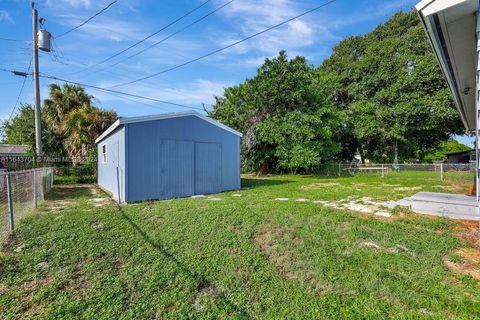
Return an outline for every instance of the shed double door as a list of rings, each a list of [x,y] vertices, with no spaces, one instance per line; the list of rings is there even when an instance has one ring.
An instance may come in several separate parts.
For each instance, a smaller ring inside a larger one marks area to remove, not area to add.
[[[194,169],[195,175],[194,180],[194,186],[195,194],[208,194],[220,192],[222,191],[222,176],[221,149],[221,145],[216,143],[203,143],[195,142],[195,152]]]
[[[222,182],[221,169],[222,171],[221,154],[221,145],[216,143],[207,143],[186,141],[168,140],[162,140],[159,156],[160,179],[160,190],[162,190],[162,198],[182,197],[189,196],[196,194],[207,194],[216,193],[221,191]]]

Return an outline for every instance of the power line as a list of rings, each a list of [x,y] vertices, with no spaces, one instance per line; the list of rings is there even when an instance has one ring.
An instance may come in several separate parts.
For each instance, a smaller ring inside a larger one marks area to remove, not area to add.
[[[119,1],[117,0],[111,1],[108,5],[92,16],[75,27],[74,27],[63,33],[55,37],[58,38],[62,37],[83,26],[99,15],[101,14],[108,9],[113,5]]]
[[[0,37],[1,42],[2,41],[15,42],[29,42],[29,40],[16,39],[6,38]]]
[[[12,111],[9,117],[8,122],[10,122],[16,110],[20,99],[24,89],[27,78],[29,74],[32,62],[32,59],[30,59],[30,60],[26,75],[24,77],[19,93],[15,103]]]
[[[138,52],[108,66],[104,68],[99,70],[99,71],[103,71],[115,66],[125,61],[137,56],[154,47],[173,37],[205,19],[210,16],[219,11],[230,4],[236,0],[230,0],[230,1],[226,3],[196,20],[179,30],[171,34],[157,42]]]
[[[92,67],[94,67],[104,63],[116,57],[133,48],[149,39],[154,36],[186,17],[199,9],[208,3],[213,0],[206,0],[198,6],[181,16],[160,29],[133,44],[126,48],[107,58],[93,65],[79,71],[76,73],[80,73]]]
[[[124,92],[96,86],[82,83],[74,81],[68,80],[53,76],[42,74],[40,74],[40,77],[58,81],[60,81],[89,88],[90,88],[110,93],[112,93],[132,97],[161,103],[175,106],[190,109],[194,109],[204,111],[204,109],[202,108],[190,106],[185,105],[168,101],[158,99],[139,95]],[[10,69],[8,72],[12,72]]]
[[[289,19],[256,33],[226,46],[203,55],[194,59],[185,62],[179,65],[165,69],[159,72],[143,77],[130,81],[122,83],[109,87],[110,88],[114,88],[131,84],[135,83],[152,78],[157,76],[174,70],[190,64],[208,57],[237,45],[258,36],[288,23],[292,21],[329,5],[337,1],[338,0],[330,0],[318,6]]]
[[[127,100],[144,105],[158,110],[158,108],[148,103],[131,98],[112,93],[113,92],[104,92],[112,96],[114,96],[123,100]]]
[[[151,101],[175,106],[189,109],[193,109],[202,111],[206,111],[203,108],[195,107],[172,102],[158,99],[139,95],[124,92],[96,86],[82,83],[61,78],[44,74],[39,74],[40,77],[57,81],[61,81],[67,83],[81,86],[98,90],[113,94],[121,95]],[[9,69],[1,68],[0,66],[0,71],[17,74],[25,74],[28,76],[33,73],[28,73],[20,72]]]

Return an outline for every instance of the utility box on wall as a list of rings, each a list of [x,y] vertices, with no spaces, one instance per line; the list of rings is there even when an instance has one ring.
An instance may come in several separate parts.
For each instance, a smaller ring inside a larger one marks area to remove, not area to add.
[[[212,119],[195,112],[181,112],[140,117],[120,118],[96,140],[98,151],[98,185],[111,194],[117,202],[135,202],[149,200],[166,199],[216,193],[240,188],[240,141],[242,134]]]

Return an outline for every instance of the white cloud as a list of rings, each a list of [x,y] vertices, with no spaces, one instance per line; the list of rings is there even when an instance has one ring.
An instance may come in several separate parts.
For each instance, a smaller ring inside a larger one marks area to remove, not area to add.
[[[47,0],[46,3],[47,6],[52,7],[52,6],[59,7],[60,5],[60,8],[65,5],[76,8],[81,7],[90,8],[92,3],[91,4],[91,0]]]
[[[342,40],[336,34],[341,28],[376,19],[380,16],[387,15],[402,8],[409,10],[416,0],[392,0],[373,5],[365,1],[365,9],[359,13],[355,11],[347,12],[343,9],[341,14],[327,13],[322,9],[307,15],[276,28],[225,51],[226,53],[245,54],[256,52],[260,52],[267,56],[275,55],[282,49],[301,53],[314,45],[320,47],[323,43]],[[215,37],[218,46],[224,46],[244,37],[252,35],[291,18],[312,8],[318,4],[289,0],[244,0],[235,2],[225,8],[224,13],[227,18],[232,21],[234,26],[240,26],[238,33],[217,33]]]
[[[14,24],[14,22],[12,18],[10,16],[8,12],[4,10],[0,10],[0,22],[6,22],[12,24]]]
[[[221,34],[216,37],[220,40],[216,41],[219,46],[233,43],[235,39],[240,39],[257,33],[293,17],[306,10],[299,2],[288,0],[267,0],[263,1],[249,0],[235,2],[225,8],[225,15],[229,20],[234,21],[235,26],[241,26],[238,34]],[[333,34],[327,28],[311,22],[312,17],[304,17],[306,18],[297,19],[283,25],[226,51],[228,53],[244,54],[253,51],[259,51],[264,53],[269,56],[274,55],[281,49],[290,50],[309,47],[315,43],[334,38]]]

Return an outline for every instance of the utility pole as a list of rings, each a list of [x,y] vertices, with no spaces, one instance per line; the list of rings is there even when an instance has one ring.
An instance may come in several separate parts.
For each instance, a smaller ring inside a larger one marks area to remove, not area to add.
[[[32,3],[32,37],[33,59],[33,79],[34,85],[35,119],[35,127],[36,149],[37,156],[42,156],[41,126],[41,119],[40,100],[39,77],[39,72],[38,49],[38,14],[33,1]]]

